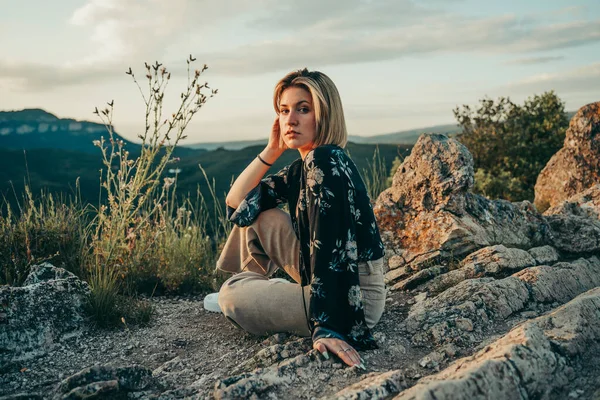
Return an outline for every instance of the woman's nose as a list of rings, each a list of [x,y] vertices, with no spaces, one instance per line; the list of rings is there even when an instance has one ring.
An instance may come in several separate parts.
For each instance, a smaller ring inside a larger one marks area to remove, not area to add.
[[[297,125],[298,121],[297,116],[295,112],[291,111],[288,115],[287,122],[288,125],[293,126]]]

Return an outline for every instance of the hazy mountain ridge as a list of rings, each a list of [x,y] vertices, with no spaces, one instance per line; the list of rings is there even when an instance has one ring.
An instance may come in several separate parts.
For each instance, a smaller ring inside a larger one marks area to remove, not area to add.
[[[448,124],[446,125],[439,125],[428,127],[371,136],[349,135],[349,141],[359,144],[396,144],[411,145],[415,143],[420,135],[424,133],[443,133],[451,136],[461,131],[457,125]],[[236,141],[212,142],[206,142],[183,145],[186,147],[194,149],[199,149],[214,150],[218,148],[222,148],[230,150],[236,150],[255,145],[263,145],[267,143],[267,138],[258,140]]]
[[[89,153],[94,153],[98,150],[92,145],[92,141],[108,135],[103,124],[66,118],[61,119],[42,109],[25,109],[16,111],[0,111],[0,148],[16,149],[50,148],[83,151]],[[444,124],[371,136],[349,135],[349,141],[359,144],[392,144],[413,145],[422,133],[442,133],[452,137],[462,130],[457,124]],[[262,139],[195,143],[187,144],[181,143],[178,147],[178,154],[193,154],[198,151],[211,151],[221,148],[229,150],[240,150],[248,147],[267,144],[267,138]],[[115,133],[115,137],[124,140],[128,145],[129,151],[133,154],[138,153],[141,145],[129,141]],[[571,111],[567,113],[569,120],[576,113]],[[32,141],[35,134],[39,135]]]
[[[76,194],[76,182],[79,181],[79,193],[84,202],[97,204],[100,195],[99,172],[103,167],[99,149],[93,147],[98,154],[60,149],[30,149],[26,151],[0,148],[0,195],[15,206],[15,193],[19,201],[26,181],[33,193],[39,194],[41,190],[69,195]],[[213,201],[199,165],[204,168],[209,178],[215,182],[215,189],[218,197],[222,199],[229,189],[232,177],[237,176],[256,156],[262,150],[262,146],[252,146],[238,150],[229,150],[222,148],[211,151],[184,149],[178,152],[179,161],[169,166],[165,174],[173,177],[177,173],[177,192],[182,195],[190,194],[194,199],[198,186],[209,204]],[[368,167],[368,163],[372,160],[376,145],[348,143],[347,149],[360,171]],[[396,155],[406,156],[411,146],[378,145],[381,157],[385,159],[385,166],[388,171]],[[268,173],[274,173],[287,164],[298,158],[297,151],[286,151],[277,161]]]
[[[106,128],[103,124],[86,121],[80,121],[73,119],[61,119],[50,113],[40,109],[26,109],[18,111],[0,111],[0,147],[7,149],[32,149],[49,148],[79,151],[89,153],[95,153],[99,150],[93,146],[92,142],[108,135]],[[141,145],[129,143],[129,148],[133,150]],[[126,139],[115,133],[115,138],[128,142]]]

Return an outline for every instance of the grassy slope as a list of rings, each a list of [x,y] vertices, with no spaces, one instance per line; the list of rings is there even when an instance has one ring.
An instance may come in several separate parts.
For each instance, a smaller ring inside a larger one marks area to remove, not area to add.
[[[74,194],[76,179],[80,179],[81,194],[84,201],[97,205],[99,189],[99,171],[102,167],[100,154],[88,154],[79,152],[53,149],[41,149],[24,151],[0,149],[0,192],[14,203],[13,187],[19,197],[23,190],[24,182],[28,180],[34,194],[43,189],[55,193]],[[190,193],[194,197],[199,184],[205,197],[210,198],[206,183],[198,166],[200,163],[210,178],[215,180],[216,192],[221,197],[228,189],[233,175],[237,176],[254,157],[262,150],[263,146],[255,146],[237,150],[229,150],[219,149],[207,152],[203,151],[196,152],[185,149],[177,154],[182,160],[171,167],[181,169],[178,181],[178,190],[180,194]],[[376,145],[351,143],[347,146],[351,156],[361,171],[366,168],[373,155]],[[410,146],[379,145],[381,156],[385,158],[388,171],[397,154],[406,155]],[[288,150],[269,171],[274,172],[298,157],[298,152]]]

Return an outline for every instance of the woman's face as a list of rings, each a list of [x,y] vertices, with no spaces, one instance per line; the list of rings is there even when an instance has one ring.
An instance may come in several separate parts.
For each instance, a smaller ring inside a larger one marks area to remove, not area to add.
[[[315,111],[312,102],[312,97],[306,89],[298,87],[289,87],[283,91],[280,98],[279,113],[279,121],[281,133],[285,144],[291,149],[298,149],[303,160],[308,152],[314,148],[314,141],[316,137],[316,124]]]

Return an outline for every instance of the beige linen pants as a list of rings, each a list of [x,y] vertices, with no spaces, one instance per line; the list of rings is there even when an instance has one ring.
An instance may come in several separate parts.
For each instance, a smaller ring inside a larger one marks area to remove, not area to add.
[[[309,308],[310,286],[302,288],[299,269],[299,242],[295,235],[289,214],[276,208],[261,213],[253,224],[245,228],[234,227],[217,262],[217,268],[235,274],[222,285],[219,294],[219,304],[225,316],[237,326],[255,335],[264,335],[279,332],[288,332],[302,336],[309,336],[310,332],[306,313]],[[379,321],[384,309],[386,291],[383,274],[383,259],[359,263],[359,281],[363,297],[366,324],[370,329]],[[282,268],[296,283],[286,283],[268,280],[278,268]],[[304,305],[302,290],[304,290]]]

